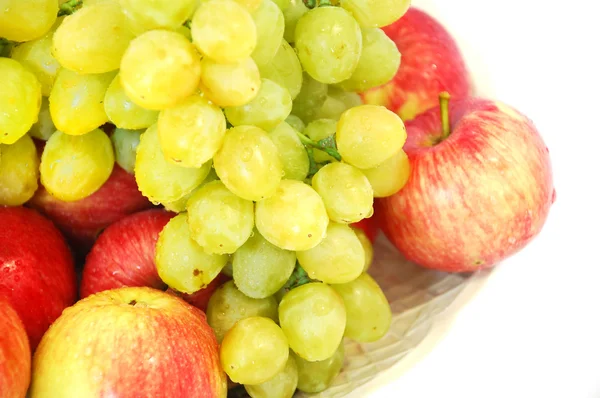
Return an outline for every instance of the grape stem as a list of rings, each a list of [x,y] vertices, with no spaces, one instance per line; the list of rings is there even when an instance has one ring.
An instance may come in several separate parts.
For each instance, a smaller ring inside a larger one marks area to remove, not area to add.
[[[302,133],[298,132],[297,133],[303,145],[308,148],[318,149],[325,152],[334,158],[338,161],[343,160],[337,149],[335,145],[335,138],[331,137],[326,138],[317,142],[314,141]]]
[[[447,138],[451,133],[451,128],[449,114],[449,106],[450,94],[447,92],[443,92],[439,94],[440,113],[442,128],[442,140]]]
[[[311,9],[323,6],[337,6],[338,4],[338,0],[303,0],[303,1],[307,8]]]
[[[69,0],[60,5],[60,7],[58,13],[58,17],[65,15],[70,15],[72,14],[78,9],[82,6],[83,2],[82,0]]]
[[[287,292],[295,288],[311,282],[313,281],[308,275],[305,270],[301,267],[299,263],[296,263],[296,266],[292,274],[284,286],[283,289]]]
[[[13,46],[15,43],[9,40],[0,37],[0,57],[9,57]]]

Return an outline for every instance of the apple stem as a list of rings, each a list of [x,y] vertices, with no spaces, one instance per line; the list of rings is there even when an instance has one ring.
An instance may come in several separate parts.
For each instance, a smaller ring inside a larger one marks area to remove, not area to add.
[[[450,135],[451,131],[450,121],[449,114],[449,106],[450,94],[447,92],[443,92],[439,94],[440,113],[441,117],[442,129],[442,139],[446,139]]]

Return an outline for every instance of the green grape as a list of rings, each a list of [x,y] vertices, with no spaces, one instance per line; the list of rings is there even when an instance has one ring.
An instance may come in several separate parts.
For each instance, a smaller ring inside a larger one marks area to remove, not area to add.
[[[220,357],[222,367],[232,381],[237,383],[254,385],[263,383],[274,377],[285,368],[289,355],[289,347],[286,337],[281,329],[272,319],[254,316],[240,320],[226,333],[220,348]]]
[[[294,49],[284,40],[281,40],[281,43],[273,58],[267,64],[260,66],[260,75],[264,78],[271,80],[289,91],[292,100],[298,96],[302,86],[302,67]]]
[[[261,84],[261,79],[259,71],[253,59],[249,57],[236,62],[224,64],[218,63],[208,58],[203,58],[202,63],[201,90],[210,100],[221,107],[245,105],[256,97],[259,91]]]
[[[291,290],[285,294],[279,305],[279,318],[281,327],[287,338],[291,349],[300,357],[308,361],[319,361],[327,359],[334,354],[342,340],[346,323],[346,312],[343,300],[332,287],[322,283],[312,282],[300,286]]]
[[[257,385],[246,385],[245,389],[251,398],[292,398],[296,390],[298,381],[298,370],[296,361],[290,352],[288,360],[283,370],[277,374],[277,375],[265,382]]]
[[[221,109],[199,94],[194,94],[173,107],[161,111],[158,120],[158,133],[162,151],[169,161],[184,167],[199,167],[208,162],[222,145],[226,131],[226,119]]]
[[[341,7],[351,12],[360,25],[364,27],[383,27],[392,24],[403,16],[407,11],[411,4],[411,0],[340,0]]]
[[[330,222],[328,227],[326,236],[319,245],[309,250],[296,252],[298,261],[310,278],[322,281],[329,284],[334,283],[347,283],[357,278],[362,272],[365,266],[365,255],[363,247],[359,239],[353,229],[347,225]]]
[[[331,385],[342,369],[344,362],[345,350],[342,342],[333,355],[325,360],[319,361],[308,361],[300,357],[294,353],[290,353],[296,361],[298,372],[298,383],[297,388],[301,391],[307,393],[318,393],[324,391]]]
[[[373,214],[373,190],[369,181],[361,171],[353,166],[344,163],[337,162],[328,164],[323,167],[313,176],[312,185],[322,198],[329,216],[330,220],[340,223],[352,223],[357,222]]]
[[[96,192],[108,179],[114,166],[114,154],[110,139],[102,130],[96,129],[83,135],[77,136],[69,135],[59,131],[55,132],[47,141],[42,154],[40,168],[41,183],[51,195],[62,201],[76,201],[84,198]]]
[[[129,130],[118,128],[116,128],[110,138],[111,138],[115,152],[115,160],[119,166],[131,174],[133,174],[135,165],[137,147],[138,147],[140,141],[140,137],[143,131],[139,130]]]
[[[237,196],[250,201],[257,201],[269,197],[274,194],[282,178],[283,168],[277,148],[266,132],[257,127],[251,126],[240,126],[229,129],[219,150],[214,156],[214,166],[217,174],[226,187]]]
[[[296,251],[301,250],[307,250],[319,244],[325,236],[329,220],[322,199],[313,188],[301,182],[293,180],[282,180],[275,194],[269,198],[256,203],[256,225],[259,232],[271,243],[283,249]]]
[[[374,342],[382,338],[389,330],[391,323],[392,314],[389,302],[380,287],[374,279],[366,273],[362,273],[357,279],[348,283],[331,286],[343,299],[347,313],[347,321],[346,325],[345,336],[359,342],[363,343]]]
[[[104,109],[108,118],[116,127],[133,130],[138,129],[145,129],[157,122],[158,116],[158,111],[146,109],[134,103],[127,95],[122,85],[120,74],[116,74],[106,91],[104,99]]]
[[[316,118],[319,119],[323,118],[328,119],[339,120],[339,119],[343,112],[351,108],[362,104],[362,100],[359,94],[345,91],[334,86],[329,86],[327,98],[323,105],[316,113]]]
[[[344,161],[361,169],[368,169],[378,166],[401,150],[407,138],[406,129],[403,122],[398,115],[383,106],[371,105],[362,105],[350,109],[344,112],[337,123],[336,138],[337,148]]]
[[[292,100],[288,90],[270,80],[262,78],[261,81],[261,86],[256,97],[246,104],[242,106],[225,108],[225,114],[230,123],[235,126],[246,125],[252,125],[268,131],[274,128],[288,117],[292,108]]]
[[[253,298],[265,298],[273,295],[286,283],[295,268],[296,260],[296,255],[294,252],[281,249],[271,244],[259,233],[255,231],[250,237],[233,255],[233,279],[238,289],[246,295]]]
[[[362,28],[362,37],[363,47],[358,64],[351,77],[339,84],[342,88],[348,91],[363,92],[369,89],[380,86],[390,81],[396,74],[400,65],[401,55],[396,45],[381,29],[375,28]]]
[[[38,120],[32,125],[28,133],[31,137],[36,138],[40,140],[47,141],[52,134],[57,130],[52,120],[49,108],[49,102],[46,97],[42,97],[41,105],[38,116]]]
[[[300,118],[305,123],[309,123],[315,119],[318,112],[324,104],[327,98],[328,86],[315,80],[304,72],[302,80],[302,86],[300,91],[293,102],[292,113]]]
[[[303,132],[307,136],[312,140],[316,142],[334,136],[336,131],[336,121],[332,119],[316,119],[309,123],[308,124]],[[336,161],[333,157],[329,155],[325,152],[314,148],[313,153],[314,158],[317,163],[330,162]]]
[[[38,188],[39,160],[35,145],[30,136],[25,135],[11,145],[0,144],[0,206],[20,206],[29,200],[34,194]]]
[[[265,317],[277,322],[278,318],[277,308],[278,304],[273,296],[260,299],[253,299],[243,294],[236,286],[234,281],[230,280],[217,288],[210,298],[208,304],[206,314],[208,323],[214,331],[218,342],[222,341],[225,334],[237,322],[248,317]]]
[[[109,120],[104,107],[104,100],[107,89],[115,76],[115,71],[102,74],[81,74],[62,67],[59,71],[49,97],[49,107],[52,119],[57,129],[69,135],[82,135],[99,127]]]
[[[233,193],[220,181],[213,181],[203,186],[194,194],[190,198],[187,203],[188,219],[192,237],[207,253],[226,254],[232,254],[246,242],[252,233],[254,226],[254,205],[251,201],[243,199]]]
[[[341,8],[335,7],[319,7],[311,10],[301,17],[297,24],[295,32],[295,46],[304,70],[316,80],[328,84],[337,83],[349,79],[357,66],[362,49],[362,38],[359,26],[351,14]]]
[[[273,0],[273,1],[282,11],[286,11],[289,7],[291,3],[292,0]]]
[[[217,180],[218,178],[214,169],[212,166],[210,171],[206,177],[199,186],[181,198],[175,201],[171,202],[167,202],[161,203],[166,210],[176,213],[180,213],[187,210],[187,203],[190,197],[199,189],[204,185],[210,182]]]
[[[0,57],[0,75],[3,81],[2,88],[0,92],[0,144],[13,144],[25,134],[37,120],[39,111],[41,106],[41,85],[33,74],[18,62],[12,59]]]
[[[378,166],[370,169],[363,169],[362,171],[369,181],[373,189],[374,197],[380,198],[392,196],[404,187],[408,181],[411,170],[410,163],[407,155],[402,149]]]
[[[197,0],[180,0],[176,1],[168,0],[147,0],[143,1],[135,0],[120,0],[119,2],[126,20],[128,28],[136,34],[140,34],[146,31],[156,29],[176,29],[183,24],[186,20],[190,18],[195,9],[197,4]]]
[[[284,27],[284,17],[282,12],[276,4],[270,0],[263,0],[258,8],[251,14],[255,24],[257,36],[256,46],[251,56],[259,67],[266,65],[271,61],[277,52],[283,39]]]
[[[237,3],[243,6],[251,13],[257,10],[261,5],[263,0],[235,0]],[[199,0],[202,1],[204,0]]]
[[[285,122],[288,124],[297,131],[299,132],[303,132],[306,126],[304,122],[298,116],[291,114],[286,118]]]
[[[0,3],[0,37],[13,41],[24,42],[36,39],[42,36],[49,31],[56,20],[58,11],[58,2],[55,0],[30,0],[26,1],[18,0],[2,0]]]
[[[180,292],[191,294],[204,288],[219,274],[229,259],[228,255],[208,254],[191,238],[186,213],[181,213],[170,220],[161,232],[156,244],[156,250],[155,261],[158,274],[162,281],[172,288]]]
[[[257,30],[251,15],[245,7],[232,0],[209,0],[201,3],[192,18],[191,27],[193,42],[201,53],[219,63],[230,63],[243,60],[251,55],[257,44]]]
[[[364,251],[365,255],[365,264],[362,272],[367,272],[371,265],[373,261],[374,251],[371,241],[363,229],[356,227],[351,226],[351,227],[360,241]]]
[[[159,110],[173,106],[196,91],[200,82],[201,68],[200,56],[194,47],[184,36],[179,33],[166,30],[153,30],[142,34],[133,40],[125,52],[121,61],[120,71],[121,83],[128,97],[136,104],[146,109]]]
[[[126,27],[125,18],[118,3],[106,1],[85,7],[66,17],[53,35],[53,46],[52,53],[63,67],[84,74],[109,72],[119,69],[121,59],[134,36]],[[137,61],[145,58],[141,57]]]
[[[295,41],[295,34],[296,26],[298,21],[303,15],[309,11],[309,10],[304,3],[303,0],[283,0],[289,3],[286,9],[283,10],[285,22],[284,38],[287,42],[292,43]]]
[[[153,124],[140,136],[140,142],[137,149],[134,170],[136,181],[140,192],[155,204],[172,202],[177,200],[189,193],[203,181],[211,169],[211,163],[209,162],[199,168],[187,168],[175,165],[167,161],[160,148],[157,125]]]
[[[277,148],[283,167],[283,178],[302,181],[307,177],[309,170],[309,160],[308,155],[304,146],[299,139],[297,131],[286,122],[283,122],[269,133],[269,136]]]

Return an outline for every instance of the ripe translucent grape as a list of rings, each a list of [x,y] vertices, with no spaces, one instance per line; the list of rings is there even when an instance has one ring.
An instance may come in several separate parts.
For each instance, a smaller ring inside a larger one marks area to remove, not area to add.
[[[292,0],[273,0],[273,1],[282,11],[286,11],[287,9],[290,5]]]
[[[309,123],[302,133],[306,135],[313,141],[317,142],[335,135],[337,124],[335,120],[331,119],[316,119]],[[313,149],[313,155],[316,162],[320,163],[330,161],[336,161],[333,157],[329,155],[325,152],[317,149]]]
[[[408,157],[405,152],[401,149],[394,155],[376,167],[369,169],[363,169],[362,171],[369,181],[373,189],[374,196],[378,198],[387,197],[393,195],[405,186],[408,181],[410,174],[410,163]]]
[[[345,91],[335,86],[329,86],[326,100],[321,108],[316,112],[315,117],[317,119],[332,119],[337,121],[345,111],[351,108],[362,104],[362,100],[359,94]]]
[[[365,253],[362,245],[354,230],[347,225],[330,222],[327,231],[325,238],[315,247],[305,251],[297,251],[297,255],[298,261],[311,279],[316,279],[328,283],[347,283],[357,278],[362,272],[365,266]]]
[[[125,129],[145,129],[157,122],[158,116],[158,111],[146,109],[138,105],[131,100],[126,93],[121,83],[121,77],[118,73],[113,79],[106,91],[104,99],[104,109],[109,120],[117,127]]]
[[[41,85],[33,74],[18,62],[12,59],[0,57],[0,75],[4,81],[0,93],[0,125],[0,144],[13,144],[26,133],[37,120],[41,104]]]
[[[203,58],[202,63],[201,90],[210,100],[221,107],[245,105],[256,97],[259,91],[261,84],[261,77],[257,66],[253,59],[249,57],[236,62],[224,64],[216,62],[208,58]]]
[[[167,159],[174,163],[184,167],[201,167],[204,163],[208,162],[222,145],[226,130],[226,119],[221,109],[199,94],[194,94],[173,107],[161,111],[158,120],[158,134],[162,150]]]
[[[265,78],[273,81],[282,87],[286,88],[290,94],[293,101],[298,95],[302,86],[302,76],[303,74],[302,67],[294,49],[284,40],[281,40],[281,43],[274,56],[270,61],[260,67],[260,75]]]
[[[176,1],[168,0],[152,0],[148,1],[130,0],[120,0],[119,3],[121,7],[129,29],[137,35],[149,30],[165,28],[174,30],[183,24],[191,16],[195,9],[197,4],[197,0],[180,0]]]
[[[129,173],[133,174],[135,165],[137,147],[138,147],[140,141],[140,137],[143,131],[139,130],[129,130],[118,128],[116,128],[110,137],[115,151],[115,159],[118,165]]]
[[[401,18],[409,8],[411,4],[411,0],[340,0],[340,6],[350,12],[362,27],[383,27],[391,24]]]
[[[307,177],[309,170],[309,160],[308,155],[304,146],[299,139],[297,131],[286,122],[283,122],[269,133],[269,136],[277,148],[281,162],[283,166],[283,178],[302,181]]]
[[[230,254],[239,249],[249,238],[254,228],[254,205],[251,201],[243,199],[233,193],[220,181],[213,181],[201,187],[196,193],[191,196],[187,203],[188,219],[192,237],[207,253]]]
[[[245,389],[251,398],[292,398],[297,387],[298,381],[298,370],[296,361],[290,352],[288,360],[283,370],[277,374],[277,375],[265,382],[257,385],[246,385]]]
[[[292,113],[300,118],[305,123],[309,123],[315,119],[318,112],[325,102],[327,98],[328,88],[326,84],[317,81],[304,72],[302,80],[302,86],[300,91],[293,102]]]
[[[82,135],[99,127],[109,120],[104,107],[104,100],[107,89],[115,76],[115,71],[102,74],[81,74],[65,68],[61,68],[57,76],[49,97],[49,107],[53,122],[58,130],[70,135]]]
[[[60,131],[55,132],[47,141],[42,154],[40,168],[41,183],[51,195],[62,201],[76,201],[84,198],[94,193],[108,180],[114,165],[114,155],[111,141],[102,130],[96,129],[86,134],[78,136],[66,134]]]
[[[284,37],[287,42],[292,43],[295,41],[295,34],[296,26],[298,21],[303,15],[309,11],[309,10],[304,3],[303,0],[287,0],[289,3],[288,7],[284,11],[283,9],[284,14],[285,26]]]
[[[351,226],[351,227],[360,241],[364,251],[365,255],[365,264],[362,272],[367,272],[371,265],[373,261],[374,251],[371,241],[363,229],[356,227]]]
[[[10,145],[4,144],[0,144],[0,206],[18,206],[23,204],[29,200],[34,194],[38,187],[39,163],[38,155],[33,141],[30,136],[26,135]]]
[[[246,125],[251,125],[259,127],[264,130],[269,131],[285,120],[290,113],[292,108],[292,101],[289,91],[271,80],[262,78],[261,81],[261,86],[256,97],[246,104],[242,106],[230,107],[225,108],[225,114],[230,123],[235,126]]]
[[[137,184],[141,193],[156,204],[176,201],[189,193],[201,183],[207,175],[212,164],[208,162],[200,168],[187,168],[175,165],[167,160],[160,149],[157,124],[153,124],[141,136],[136,153],[134,172]]]
[[[123,55],[134,36],[127,28],[125,24],[125,18],[117,1],[107,1],[87,6],[66,17],[53,35],[53,46],[52,53],[62,66],[71,70],[84,74],[109,72],[118,69]]]
[[[221,365],[231,380],[238,383],[254,385],[263,383],[274,377],[285,368],[289,355],[289,347],[286,337],[281,329],[273,320],[263,317],[250,317],[238,321],[225,335],[220,348]]]
[[[308,361],[291,352],[291,355],[296,361],[298,372],[298,383],[297,388],[306,393],[318,393],[327,389],[333,382],[343,367],[345,354],[344,344],[342,342],[338,347],[334,354],[330,357],[321,361]]]
[[[58,2],[55,0],[30,0],[26,1],[18,0],[3,0],[0,6],[0,37],[13,41],[23,42],[32,40],[40,37],[50,30],[57,18],[58,8]]]
[[[148,109],[159,110],[173,106],[196,91],[199,85],[201,72],[200,56],[194,47],[184,36],[179,33],[166,30],[153,30],[142,34],[132,41],[121,59],[120,71],[121,81],[127,95],[132,101],[140,106]]]
[[[346,325],[345,336],[359,342],[363,343],[374,342],[382,338],[388,331],[391,324],[392,312],[388,301],[380,287],[374,279],[366,273],[362,273],[357,279],[348,283],[331,286],[341,296],[344,301],[347,314],[347,321]]]
[[[306,126],[304,122],[298,116],[291,114],[286,118],[285,122],[288,124],[297,131],[299,132],[303,132]]]
[[[301,182],[293,180],[282,180],[275,194],[267,199],[257,202],[256,207],[256,225],[260,233],[271,243],[286,250],[307,250],[319,244],[325,236],[329,221],[325,207],[321,198],[313,188]]]
[[[257,38],[256,46],[251,56],[259,67],[266,65],[272,60],[279,48],[284,32],[284,17],[282,12],[278,6],[271,0],[262,0],[259,7],[252,13],[252,17],[256,26]]]
[[[218,152],[214,156],[214,166],[217,174],[226,187],[237,196],[250,201],[257,201],[272,196],[280,183],[283,172],[283,168],[277,148],[266,132],[255,126],[240,126],[229,129]]]
[[[332,287],[322,283],[313,282],[299,286],[285,294],[279,305],[279,318],[281,327],[287,338],[291,349],[300,357],[309,361],[321,361],[333,356],[342,340],[346,323],[346,312],[343,300]]]
[[[366,169],[376,167],[397,153],[403,146],[407,137],[406,130],[403,122],[398,115],[382,106],[372,105],[362,105],[350,109],[344,112],[337,123],[336,138],[337,148],[344,161],[361,169]]]
[[[236,62],[249,57],[255,49],[257,42],[257,30],[252,17],[245,7],[232,0],[209,0],[201,3],[193,15],[191,29],[194,45],[206,56],[217,62],[224,63]]]
[[[303,67],[315,80],[328,84],[337,83],[349,79],[357,66],[362,49],[362,38],[359,26],[351,14],[341,8],[335,7],[319,7],[311,10],[302,16],[297,23],[295,31],[295,45],[298,55]]]
[[[245,295],[236,287],[235,283],[231,280],[220,286],[212,295],[209,300],[206,313],[207,321],[215,333],[218,342],[221,342],[226,332],[237,322],[248,317],[258,316],[268,318],[274,321],[278,321],[278,314],[277,312],[278,304],[273,296],[260,299],[251,298]]]
[[[260,6],[262,4],[262,0],[235,0],[237,3],[243,6],[251,13],[255,12]],[[205,1],[203,0],[198,0],[201,1]]]
[[[41,106],[38,115],[38,119],[31,127],[28,133],[31,137],[36,138],[40,140],[47,141],[52,134],[57,130],[52,120],[49,108],[49,102],[46,96],[42,98]]]

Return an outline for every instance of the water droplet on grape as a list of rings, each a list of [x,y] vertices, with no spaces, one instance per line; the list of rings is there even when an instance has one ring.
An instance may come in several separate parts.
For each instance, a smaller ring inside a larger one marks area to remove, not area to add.
[[[247,162],[251,160],[253,156],[253,152],[251,149],[247,148],[245,148],[242,152],[241,157],[242,161]]]

